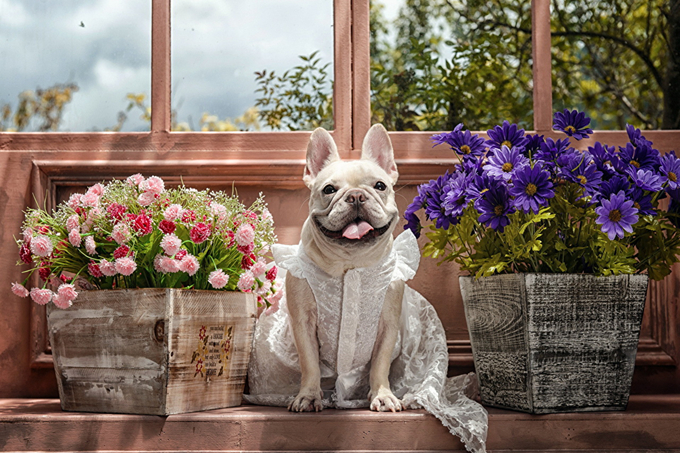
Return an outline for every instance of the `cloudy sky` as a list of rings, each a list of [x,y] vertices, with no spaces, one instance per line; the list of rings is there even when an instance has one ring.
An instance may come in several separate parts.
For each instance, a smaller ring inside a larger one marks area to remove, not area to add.
[[[114,126],[118,113],[128,105],[125,98],[128,93],[150,94],[150,32],[151,0],[0,0],[0,104],[17,105],[17,95],[22,91],[48,87],[56,83],[75,83],[80,87],[65,112],[61,131],[89,131]],[[297,64],[299,55],[307,55],[317,49],[324,62],[332,62],[333,37],[331,0],[173,0],[172,53],[173,108],[177,109],[179,121],[191,121],[196,128],[204,111],[221,117],[237,117],[254,104],[256,85],[253,72],[265,69],[281,72]],[[132,112],[123,130],[146,130],[149,125],[138,119],[138,112]]]

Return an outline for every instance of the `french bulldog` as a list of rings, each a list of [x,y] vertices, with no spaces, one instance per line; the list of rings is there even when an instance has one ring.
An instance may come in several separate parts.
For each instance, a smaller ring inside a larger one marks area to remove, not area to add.
[[[334,140],[326,130],[318,128],[312,134],[308,144],[303,181],[310,190],[309,215],[302,228],[301,241],[308,256],[320,269],[333,276],[340,276],[350,269],[370,267],[390,253],[393,242],[392,234],[398,222],[399,214],[395,199],[394,185],[399,179],[391,142],[384,127],[378,124],[370,128],[363,142],[361,159],[344,162],[340,157]],[[319,346],[317,338],[317,310],[315,297],[307,281],[288,274],[285,284],[292,329],[300,361],[301,381],[299,393],[287,408],[295,412],[323,410],[319,362]],[[371,356],[368,399],[371,411],[403,411],[406,407],[391,391],[388,378],[392,354],[397,340],[404,288],[404,281],[394,281],[389,286],[379,319],[378,332]]]

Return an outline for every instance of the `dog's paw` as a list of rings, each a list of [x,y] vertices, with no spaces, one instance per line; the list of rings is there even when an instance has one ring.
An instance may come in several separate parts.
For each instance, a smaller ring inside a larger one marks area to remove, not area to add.
[[[287,410],[294,412],[318,412],[323,409],[322,398],[322,392],[318,391],[305,392],[301,391],[289,405]]]
[[[368,399],[371,399],[370,409],[374,411],[385,412],[389,411],[396,412],[406,410],[406,408],[402,402],[388,389],[381,388],[374,397]]]

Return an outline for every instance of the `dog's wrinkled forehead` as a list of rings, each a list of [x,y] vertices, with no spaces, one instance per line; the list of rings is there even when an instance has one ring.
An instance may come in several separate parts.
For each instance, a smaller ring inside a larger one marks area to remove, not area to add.
[[[339,190],[347,188],[361,188],[367,186],[373,187],[377,181],[381,181],[391,188],[392,184],[390,176],[376,163],[368,161],[335,161],[323,168],[315,178],[313,187],[316,189],[324,187],[328,184],[332,184]]]

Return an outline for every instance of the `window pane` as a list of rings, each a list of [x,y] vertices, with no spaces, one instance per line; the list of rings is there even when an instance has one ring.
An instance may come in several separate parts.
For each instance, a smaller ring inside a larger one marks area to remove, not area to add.
[[[332,129],[333,34],[333,0],[200,0],[172,0],[172,82],[173,130],[308,130],[320,126]]]
[[[137,0],[61,1],[57,2],[32,0],[0,0],[0,109],[0,130],[39,131],[148,130],[150,125],[146,108],[150,91],[150,2]]]
[[[627,123],[645,129],[680,129],[680,60],[668,61],[669,49],[674,48],[675,55],[680,55],[680,18],[677,14],[668,16],[669,1],[661,0],[558,0],[552,2],[553,96],[555,109],[574,108],[586,111],[592,119],[591,126],[596,129],[624,129]],[[675,21],[675,34],[672,33],[673,16]]]
[[[382,122],[389,130],[451,130],[460,122],[469,130],[485,130],[506,120],[516,123],[527,129],[533,129],[532,73],[531,62],[531,0],[502,0],[492,3],[479,0],[455,1],[443,0],[372,0],[371,5],[371,86],[373,122]]]

